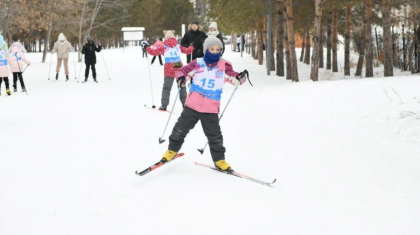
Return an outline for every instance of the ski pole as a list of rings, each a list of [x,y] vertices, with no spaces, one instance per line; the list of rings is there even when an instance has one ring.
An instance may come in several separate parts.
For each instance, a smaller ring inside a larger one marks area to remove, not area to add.
[[[173,112],[175,104],[176,103],[181,90],[181,86],[179,89],[178,87],[178,91],[173,104],[169,117],[164,130],[161,137],[159,139],[159,144],[163,143],[165,140],[164,141],[163,137],[166,131],[168,124]]]
[[[230,102],[236,91],[238,87],[240,82],[238,81],[233,92],[232,93],[232,94],[229,99],[221,114],[219,118],[219,122],[221,120]],[[208,144],[208,142],[206,142],[205,146],[201,149],[197,149],[202,155],[204,151]]]
[[[80,66],[79,73],[77,81],[79,84],[80,75],[83,64],[83,57],[82,55],[81,65]]]
[[[20,73],[20,77],[22,80],[23,83],[23,76],[22,75],[23,73],[20,67],[19,61],[17,55],[17,51],[15,55],[16,59],[16,63],[17,62]],[[26,94],[28,94],[27,91],[27,89],[25,89]],[[17,83],[16,86],[17,88]]]
[[[219,121],[220,121],[224,114],[224,113],[226,110],[230,102],[238,87],[240,82],[238,80],[238,82],[235,87],[234,91],[233,91],[231,96],[228,101],[225,107],[222,112],[221,116],[219,117]],[[205,149],[208,144],[208,143],[207,141],[203,149],[197,149],[202,155]],[[249,79],[249,75],[248,71],[245,70],[245,75],[247,79],[251,85],[252,86],[253,86]]]
[[[77,75],[76,69],[76,65],[74,57],[74,51],[73,49],[72,55],[74,63],[75,77],[76,80],[77,78],[76,73]]]
[[[51,51],[51,56],[50,60],[49,71],[48,80],[50,80],[50,75],[52,60],[52,55],[53,55]]]
[[[22,72],[22,74],[23,74],[28,66],[27,64],[26,66]]]
[[[152,108],[153,108],[157,107],[154,105],[153,90],[152,86],[151,71],[149,61],[147,56],[146,56],[148,67],[148,71],[150,83],[151,92],[152,102]]]
[[[109,80],[111,79],[108,72],[106,64],[104,59],[103,52],[101,53],[105,67]]]
[[[231,96],[228,101],[225,107],[222,112],[221,116],[219,117],[219,121],[220,121],[232,98],[238,87],[240,83],[239,80],[235,87],[234,91],[233,91]],[[207,141],[203,149],[197,149],[202,155],[205,149],[208,144],[208,143]],[[252,86],[253,86],[249,79],[249,75],[248,71],[245,70],[245,75],[247,79],[251,85]]]

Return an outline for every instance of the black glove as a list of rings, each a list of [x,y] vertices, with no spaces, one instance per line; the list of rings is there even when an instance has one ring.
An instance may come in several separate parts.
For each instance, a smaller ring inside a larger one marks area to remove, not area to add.
[[[237,80],[241,82],[239,83],[243,83],[247,80],[246,79],[248,76],[249,75],[247,70],[242,71],[244,72],[239,73],[236,77]]]
[[[173,62],[173,67],[176,68],[181,68],[182,66],[181,67],[181,62],[175,62],[174,64]]]
[[[185,76],[181,76],[180,78],[179,76],[176,80],[179,88],[185,87],[186,81],[186,80]]]

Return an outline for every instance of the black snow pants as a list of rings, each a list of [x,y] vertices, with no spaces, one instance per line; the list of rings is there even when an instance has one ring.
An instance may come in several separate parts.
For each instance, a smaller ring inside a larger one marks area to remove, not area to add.
[[[1,84],[3,80],[4,80],[6,87],[6,89],[9,89],[9,78],[7,77],[0,77],[0,87],[1,89]]]
[[[13,72],[13,85],[14,89],[17,89],[17,80],[19,80],[21,85],[21,88],[24,89],[25,87],[24,80],[23,82],[23,77],[21,72]]]
[[[95,81],[96,79],[96,71],[95,64],[88,64],[86,63],[85,75],[85,79],[87,79],[89,76],[89,71],[90,67],[92,71],[92,75],[94,79]]]
[[[197,122],[200,120],[204,132],[208,140],[209,145],[212,158],[214,162],[225,159],[225,153],[226,149],[223,145],[223,138],[220,127],[219,122],[219,117],[217,113],[202,113],[194,110],[186,106],[177,121],[175,125],[169,138],[169,145],[168,149],[174,151],[178,152],[181,148],[185,138],[191,129],[193,129]]]

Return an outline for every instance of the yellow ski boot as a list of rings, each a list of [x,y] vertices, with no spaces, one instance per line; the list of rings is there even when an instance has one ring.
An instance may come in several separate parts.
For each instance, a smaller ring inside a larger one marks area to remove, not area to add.
[[[224,160],[220,160],[214,163],[216,167],[217,168],[224,171],[232,171],[232,170],[229,164]]]
[[[162,161],[170,161],[176,156],[177,152],[171,150],[167,150],[164,154],[162,158]]]
[[[6,89],[6,92],[10,97],[11,93],[9,89]]]

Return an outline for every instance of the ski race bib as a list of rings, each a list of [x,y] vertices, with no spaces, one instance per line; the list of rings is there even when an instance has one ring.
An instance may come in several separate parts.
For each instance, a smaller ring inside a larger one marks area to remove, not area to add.
[[[21,61],[21,56],[20,52],[14,52],[16,53],[11,53],[12,58],[13,57],[16,57],[18,61]]]
[[[4,50],[0,50],[0,66],[7,66],[6,51]]]
[[[172,48],[165,45],[164,47],[165,51],[164,53],[165,63],[176,63],[181,62],[181,57],[180,59],[181,51],[179,45],[176,45],[176,46]]]
[[[208,98],[220,101],[223,87],[224,83],[224,71],[219,71],[217,66],[213,68],[206,67],[207,66],[202,58],[198,58],[197,61],[194,77],[191,85],[190,92],[193,91],[197,92]]]

